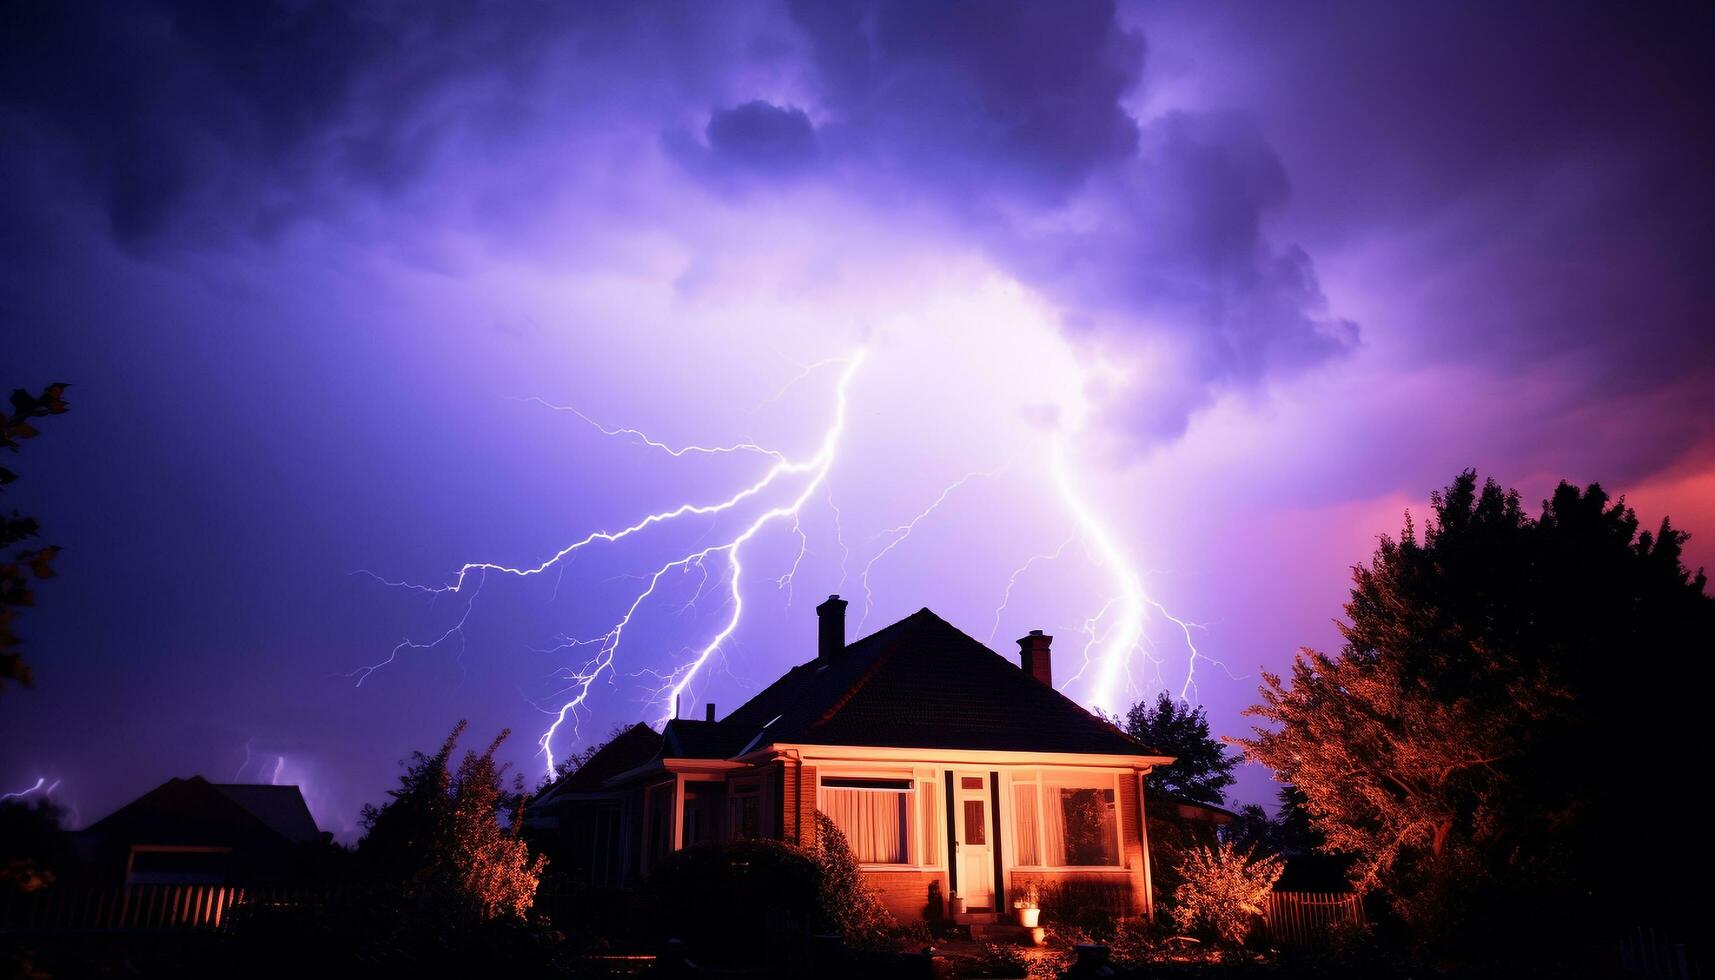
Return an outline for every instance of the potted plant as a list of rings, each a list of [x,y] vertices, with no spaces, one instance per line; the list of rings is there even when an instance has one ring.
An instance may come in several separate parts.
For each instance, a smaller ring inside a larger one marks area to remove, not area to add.
[[[1035,928],[1039,925],[1040,911],[1040,895],[1038,886],[1034,881],[1025,885],[1012,904],[1018,916],[1019,925],[1026,928]]]
[[[949,892],[949,901],[952,913],[955,916],[964,914],[966,910],[966,904],[965,899],[956,892]]]

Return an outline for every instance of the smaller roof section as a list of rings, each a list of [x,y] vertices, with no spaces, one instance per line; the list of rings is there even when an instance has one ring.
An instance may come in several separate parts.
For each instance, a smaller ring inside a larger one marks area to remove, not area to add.
[[[532,806],[545,804],[565,795],[602,791],[602,782],[611,777],[642,765],[658,755],[663,745],[663,737],[646,724],[639,722],[621,732],[610,740],[579,768],[561,777],[536,798]]]

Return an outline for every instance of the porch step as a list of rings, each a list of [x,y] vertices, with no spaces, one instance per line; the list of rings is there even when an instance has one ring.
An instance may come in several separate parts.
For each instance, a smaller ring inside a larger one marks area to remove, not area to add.
[[[997,923],[997,914],[991,911],[985,912],[975,912],[955,913],[951,919],[958,925],[976,926]]]

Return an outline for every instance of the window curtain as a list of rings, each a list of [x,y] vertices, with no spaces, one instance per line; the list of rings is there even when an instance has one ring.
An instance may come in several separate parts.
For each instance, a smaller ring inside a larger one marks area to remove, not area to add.
[[[937,832],[940,822],[937,818],[937,808],[938,796],[935,782],[922,782],[917,784],[920,804],[920,822],[923,838],[923,854],[918,864],[929,866],[936,866],[940,864],[940,852],[939,848],[940,836]]]
[[[1042,863],[1039,851],[1038,826],[1037,787],[1033,784],[1015,784],[1015,818],[1014,822],[1016,837],[1015,844],[1016,864],[1023,866],[1037,866]]]
[[[908,864],[907,793],[898,791],[822,787],[822,802],[824,811],[847,838],[856,859],[861,863]]]

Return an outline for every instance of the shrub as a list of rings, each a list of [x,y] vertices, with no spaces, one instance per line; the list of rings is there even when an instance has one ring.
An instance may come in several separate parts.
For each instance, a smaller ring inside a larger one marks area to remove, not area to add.
[[[684,939],[699,957],[740,960],[753,953],[759,926],[771,913],[806,924],[818,917],[823,875],[814,859],[799,849],[783,843],[764,840],[744,840],[721,844],[694,845],[668,855],[652,871],[644,888],[656,903],[664,938]]]
[[[819,927],[839,934],[847,944],[860,948],[875,948],[889,945],[888,936],[897,924],[864,882],[858,864],[843,833],[826,814],[819,811],[815,815],[817,845],[809,853],[822,875],[818,895]]]
[[[1280,859],[1272,855],[1256,857],[1250,851],[1241,852],[1229,841],[1212,848],[1206,847],[1186,854],[1181,867],[1183,882],[1174,892],[1172,915],[1176,926],[1184,932],[1211,935],[1226,943],[1241,944],[1249,935],[1253,922],[1264,913],[1268,896],[1283,870]]]

